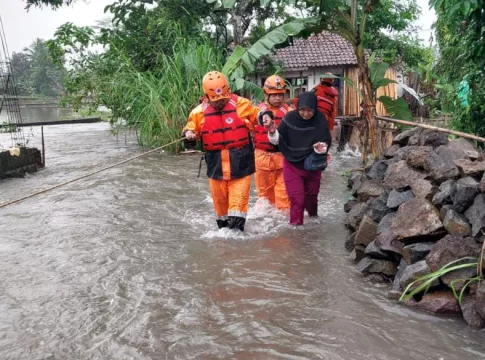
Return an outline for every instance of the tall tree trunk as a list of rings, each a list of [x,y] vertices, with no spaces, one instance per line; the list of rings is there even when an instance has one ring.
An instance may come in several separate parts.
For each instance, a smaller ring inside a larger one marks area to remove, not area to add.
[[[245,9],[247,5],[247,1],[238,1],[233,9],[232,8],[231,15],[230,23],[233,28],[233,40],[234,46],[241,45],[244,40],[244,31],[243,16]]]
[[[362,159],[365,164],[367,162],[368,154],[368,150],[376,158],[381,155],[382,152],[381,145],[379,145],[378,136],[377,121],[375,117],[376,107],[376,102],[374,97],[370,78],[370,74],[365,55],[364,49],[362,43],[356,46],[355,51],[359,68],[359,80],[363,101],[362,123],[363,133],[363,141]]]

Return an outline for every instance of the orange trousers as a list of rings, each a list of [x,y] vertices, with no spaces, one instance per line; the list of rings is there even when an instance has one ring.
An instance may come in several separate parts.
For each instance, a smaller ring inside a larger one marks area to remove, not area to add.
[[[255,178],[255,183],[259,199],[260,198],[265,198],[273,205],[280,210],[289,209],[290,203],[286,190],[283,175],[283,155],[280,153],[269,152],[259,149],[255,149],[255,156],[256,169]]]
[[[250,193],[251,179],[251,175],[242,178],[229,180],[221,180],[209,179],[210,188],[217,219],[224,219],[228,216],[233,216],[245,218],[247,213]]]

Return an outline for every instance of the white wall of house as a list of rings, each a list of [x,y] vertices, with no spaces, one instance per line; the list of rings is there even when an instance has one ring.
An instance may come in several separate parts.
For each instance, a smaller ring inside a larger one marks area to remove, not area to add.
[[[285,71],[281,74],[287,81],[291,81],[292,85],[293,91],[297,94],[304,91],[308,91],[315,87],[320,81],[320,76],[328,72],[329,72],[337,76],[344,76],[344,67],[319,67],[317,68],[305,69],[297,70]],[[265,74],[257,74],[257,76],[251,76],[249,81],[255,82],[259,87],[263,85],[263,80],[268,76]]]

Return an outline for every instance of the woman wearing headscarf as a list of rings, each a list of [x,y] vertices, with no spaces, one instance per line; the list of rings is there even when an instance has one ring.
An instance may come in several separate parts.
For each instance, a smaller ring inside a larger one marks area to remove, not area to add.
[[[317,96],[311,92],[305,92],[300,95],[298,100],[297,109],[287,113],[277,129],[271,119],[266,118],[263,124],[268,130],[268,137],[271,143],[277,144],[284,157],[283,172],[285,184],[290,201],[290,225],[303,225],[304,210],[306,209],[310,217],[318,217],[318,196],[322,172],[327,164],[327,152],[331,145],[331,136],[325,116],[317,108]]]

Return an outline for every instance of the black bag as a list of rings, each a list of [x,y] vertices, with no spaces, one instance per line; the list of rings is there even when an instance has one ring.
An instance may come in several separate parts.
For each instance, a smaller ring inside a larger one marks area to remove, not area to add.
[[[305,159],[304,164],[304,169],[310,171],[321,171],[325,170],[328,164],[327,163],[327,154],[318,154],[314,152],[311,154]]]

